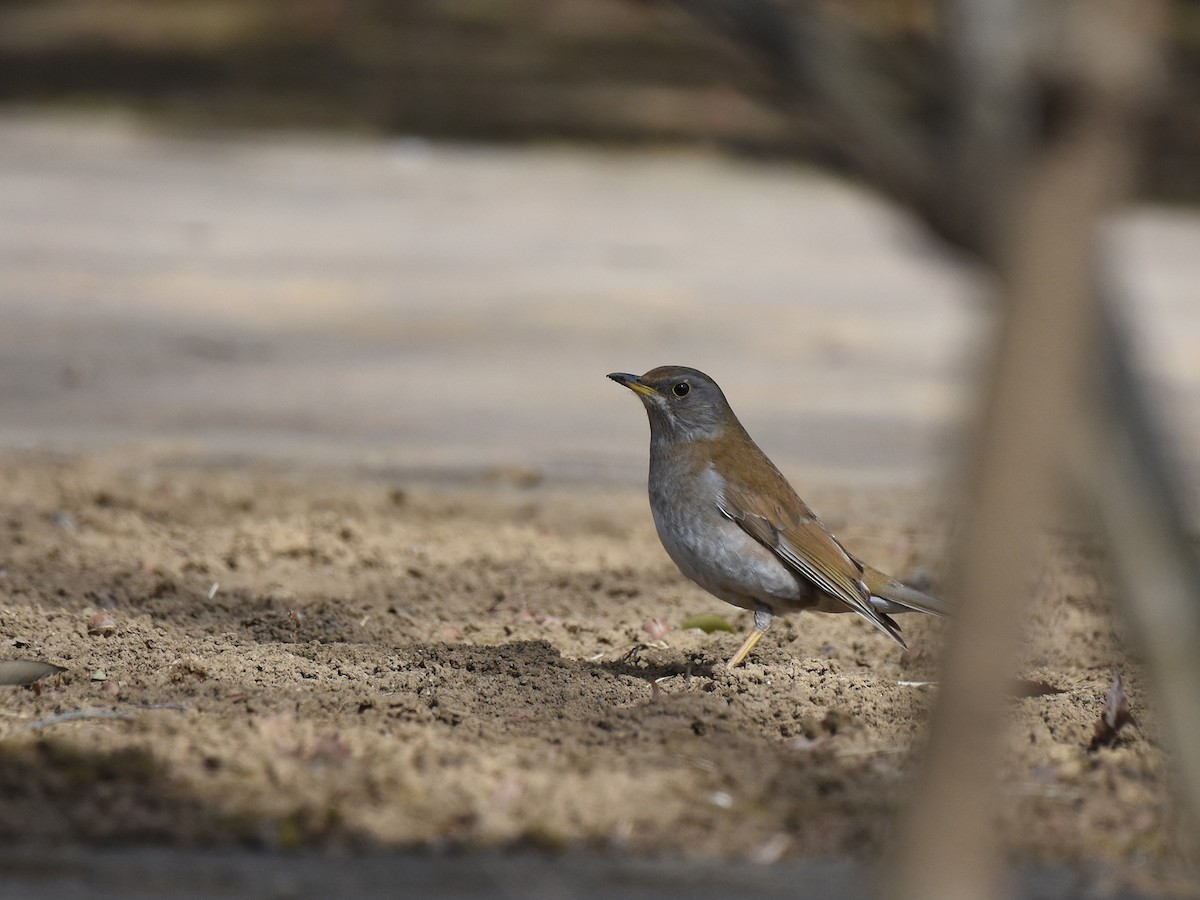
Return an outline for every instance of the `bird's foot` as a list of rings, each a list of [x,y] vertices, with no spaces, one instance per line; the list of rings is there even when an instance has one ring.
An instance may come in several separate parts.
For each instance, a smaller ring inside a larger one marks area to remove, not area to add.
[[[770,626],[772,619],[772,614],[766,606],[758,606],[754,612],[754,629],[736,653],[726,664],[726,670],[732,670],[741,664]]]

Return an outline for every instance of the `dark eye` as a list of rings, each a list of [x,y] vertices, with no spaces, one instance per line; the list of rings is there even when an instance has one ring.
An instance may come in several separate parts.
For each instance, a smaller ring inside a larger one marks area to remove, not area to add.
[[[691,389],[689,383],[685,382],[681,382],[676,384],[675,384],[672,390],[675,396],[683,398],[689,394]]]

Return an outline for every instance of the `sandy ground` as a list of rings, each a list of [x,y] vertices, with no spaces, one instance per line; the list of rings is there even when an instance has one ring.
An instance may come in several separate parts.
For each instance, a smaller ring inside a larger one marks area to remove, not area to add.
[[[0,379],[0,656],[49,660],[67,669],[35,689],[0,688],[0,836],[81,845],[131,841],[327,849],[462,848],[762,862],[879,857],[919,755],[935,689],[940,623],[906,618],[907,654],[854,618],[807,616],[779,622],[739,672],[722,671],[748,620],[683,580],[657,545],[641,485],[647,429],[638,404],[601,376],[672,360],[716,373],[750,428],[847,545],[880,568],[938,583],[953,522],[949,453],[969,411],[970,361],[985,326],[972,273],[932,252],[901,218],[852,190],[796,171],[676,158],[154,137],[117,125],[64,125],[26,118],[0,123],[0,261],[5,273]],[[1043,681],[1058,692],[1013,698],[999,827],[1017,859],[1068,865],[1099,893],[1124,884],[1162,895],[1196,896],[1195,839],[1169,801],[1173,790],[1147,687],[1111,613],[1101,548],[1066,530],[1047,537],[1048,567],[1035,578],[1018,676]],[[1136,321],[1181,459],[1194,471],[1197,321],[1183,294],[1197,263],[1182,251],[1199,226],[1184,214],[1144,211],[1115,230],[1123,277],[1144,290]],[[1095,754],[1085,748],[1114,673],[1125,675],[1138,725]],[[694,613],[724,614],[736,633],[683,630]],[[46,721],[80,709],[94,717]]]
[[[807,616],[780,623],[741,672],[721,670],[741,635],[681,630],[684,618],[703,611],[725,614],[739,631],[748,623],[682,580],[658,547],[639,492],[545,486],[431,489],[403,482],[265,470],[155,469],[12,457],[0,473],[6,507],[1,636],[9,656],[50,660],[68,669],[36,691],[4,689],[1,833],[8,839],[246,843],[269,846],[534,848],[753,860],[842,856],[873,860],[885,846],[892,814],[916,763],[935,688],[905,684],[931,679],[939,638],[938,623],[907,619],[908,654],[854,618]],[[1077,540],[1057,538],[1027,628],[1023,674],[1063,692],[1013,700],[1002,829],[1019,857],[1081,865],[1094,877],[1152,886],[1187,881],[1188,837],[1168,804],[1170,780],[1139,670],[1125,656],[1098,578],[1097,552]],[[938,513],[917,495],[817,493],[848,545],[895,572],[938,567]],[[1124,672],[1141,725],[1096,754],[1084,749],[1113,673]],[[46,724],[43,718],[75,709],[120,716]],[[88,634],[97,614],[112,617],[113,634]],[[653,618],[669,629],[656,641],[646,629]]]

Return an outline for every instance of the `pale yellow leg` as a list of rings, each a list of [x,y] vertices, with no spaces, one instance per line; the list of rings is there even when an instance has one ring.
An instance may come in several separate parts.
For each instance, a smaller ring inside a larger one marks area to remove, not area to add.
[[[728,661],[726,666],[727,670],[731,670],[738,666],[751,651],[769,627],[773,616],[767,607],[759,607],[755,609],[754,620],[755,624],[753,630],[733,657]]]
[[[727,670],[731,670],[738,666],[750,652],[765,632],[754,629],[749,635],[742,645],[732,658],[728,661],[726,666]]]

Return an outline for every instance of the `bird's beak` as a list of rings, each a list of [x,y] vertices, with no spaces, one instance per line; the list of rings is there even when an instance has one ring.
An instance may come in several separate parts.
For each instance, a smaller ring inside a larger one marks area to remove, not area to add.
[[[615,382],[624,386],[640,395],[650,397],[660,397],[659,393],[654,389],[642,382],[639,376],[626,373],[611,373],[607,377]]]

